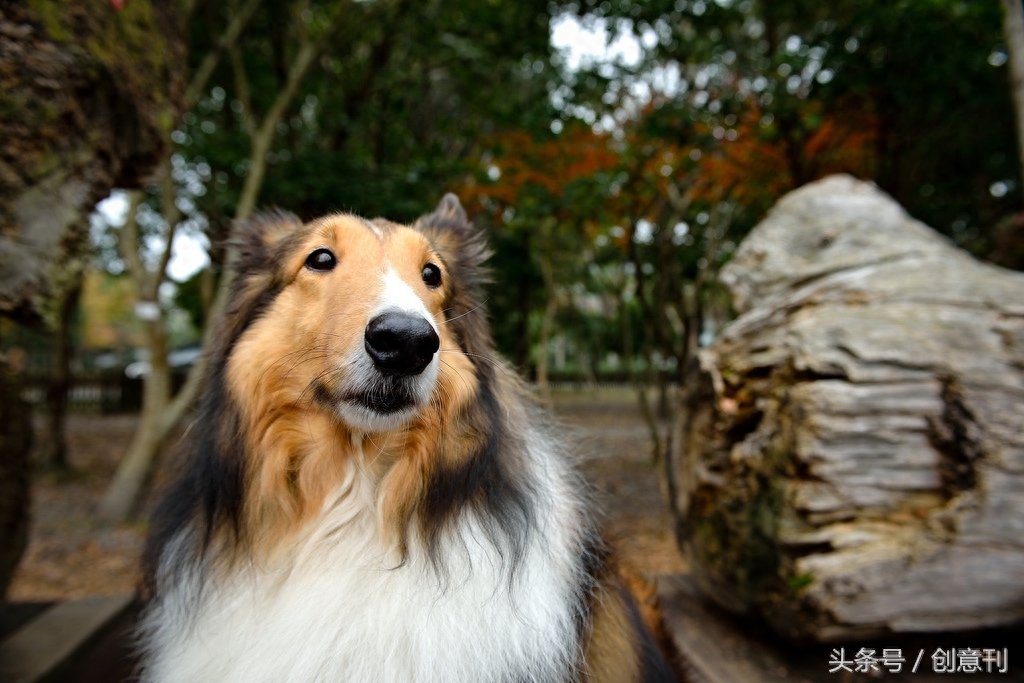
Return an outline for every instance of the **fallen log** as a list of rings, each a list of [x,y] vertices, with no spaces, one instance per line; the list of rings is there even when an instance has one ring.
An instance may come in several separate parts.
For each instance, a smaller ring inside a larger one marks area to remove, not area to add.
[[[1011,624],[1024,618],[1024,320],[1024,274],[980,263],[910,215],[874,186],[842,175],[810,184],[784,197],[741,245],[721,276],[740,315],[695,362],[666,460],[679,541],[702,591],[731,612],[760,614],[779,634],[796,640],[839,641],[888,633],[963,630]]]

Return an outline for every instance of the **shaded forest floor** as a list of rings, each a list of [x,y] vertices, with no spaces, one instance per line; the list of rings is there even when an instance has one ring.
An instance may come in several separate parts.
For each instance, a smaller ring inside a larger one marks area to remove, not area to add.
[[[8,592],[9,601],[46,601],[133,591],[146,528],[144,522],[110,528],[98,524],[91,515],[132,435],[137,418],[132,415],[104,416],[73,413],[68,422],[69,459],[74,471],[68,475],[40,474],[33,479],[33,514],[29,545]],[[677,573],[685,569],[672,535],[671,519],[663,498],[658,473],[652,464],[648,434],[631,391],[605,390],[600,392],[556,393],[553,399],[555,410],[579,446],[582,468],[606,514],[604,522],[625,560],[647,575]],[[156,475],[153,495],[148,496],[143,511],[144,519],[166,478],[167,462]]]

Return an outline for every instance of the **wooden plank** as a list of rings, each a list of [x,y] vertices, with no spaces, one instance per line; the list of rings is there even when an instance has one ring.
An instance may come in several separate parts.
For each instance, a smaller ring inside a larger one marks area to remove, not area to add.
[[[0,645],[0,681],[7,683],[41,683],[102,634],[106,627],[129,608],[135,598],[131,593],[112,596],[100,596],[62,602],[52,607],[18,630]]]
[[[789,644],[770,637],[764,625],[751,627],[749,618],[730,615],[710,604],[700,596],[692,579],[688,575],[659,576],[659,596],[669,632],[689,668],[690,683],[861,683],[881,678],[896,683],[972,683],[979,680],[999,680],[1006,683],[1024,683],[1024,667],[1020,666],[1020,643],[1024,641],[1024,628],[947,633],[890,634],[873,642],[852,640],[843,644]],[[937,673],[934,669],[932,655],[937,649],[990,648],[1007,654],[1007,672]],[[881,664],[870,673],[841,669],[833,673],[836,648],[844,648],[843,660],[852,660],[863,646],[881,657],[884,648],[897,648],[905,660],[901,671],[894,673]]]
[[[769,648],[745,636],[725,617],[701,601],[691,580],[684,575],[658,577],[659,596],[665,615],[666,626],[679,650],[701,683],[811,683],[788,668],[786,662]]]

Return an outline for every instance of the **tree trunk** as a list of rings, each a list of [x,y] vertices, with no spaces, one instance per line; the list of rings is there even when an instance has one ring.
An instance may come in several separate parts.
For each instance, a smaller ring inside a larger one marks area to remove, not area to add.
[[[1004,29],[1009,55],[1009,70],[1011,82],[1011,89],[1015,105],[1016,113],[1018,140],[1018,151],[1022,175],[1024,180],[1024,4],[1019,0],[1002,0],[1005,16]]]
[[[616,292],[618,307],[620,314],[620,326],[622,337],[623,361],[626,371],[628,380],[631,384],[635,382],[634,353],[634,344],[632,322],[631,316],[622,286]]]
[[[651,463],[656,464],[661,461],[664,444],[661,433],[662,428],[654,411],[651,407],[647,391],[651,384],[649,380],[636,386],[638,404],[644,422],[648,429],[651,446]]]
[[[41,322],[38,303],[59,292],[52,280],[62,269],[51,267],[76,248],[84,249],[88,223],[84,217],[112,188],[137,186],[162,155],[169,113],[174,112],[181,87],[180,39],[173,11],[164,13],[166,3],[132,0],[120,13],[104,2],[71,3],[58,9],[51,3],[3,3],[0,7],[0,54],[5,55],[3,98],[24,105],[0,107],[0,313],[30,324]],[[55,7],[46,14],[39,8]]]
[[[71,375],[70,368],[73,344],[72,335],[73,318],[80,298],[82,281],[80,271],[76,281],[68,292],[64,294],[60,303],[54,332],[56,344],[54,356],[53,374],[50,378],[46,393],[47,417],[46,439],[42,460],[45,467],[59,471],[68,470],[65,423],[68,394],[71,387]]]
[[[27,545],[30,500],[29,457],[32,441],[31,408],[19,397],[20,384],[4,359],[0,358],[0,601],[4,598],[13,573]]]
[[[670,398],[671,390],[669,373],[665,370],[661,368],[656,375],[658,400],[657,401],[657,420],[661,422],[668,419],[671,413],[671,402]]]
[[[8,3],[0,4],[0,54],[4,55],[3,99],[20,105],[0,107],[0,314],[37,326],[47,316],[40,304],[61,293],[69,267],[86,248],[87,212],[115,187],[137,187],[161,158],[183,88],[180,30],[171,3],[131,0],[119,12],[109,3]],[[30,418],[15,394],[0,399],[0,459],[8,472],[0,473],[3,540],[0,563],[0,588],[7,584],[10,557],[19,555],[27,501],[27,462],[21,459]]]
[[[147,377],[140,423],[128,453],[120,465],[100,507],[100,517],[111,522],[126,520],[135,509],[164,440],[196,398],[203,383],[206,369],[206,353],[202,354],[190,369],[184,384],[171,400],[169,371],[166,366],[166,337],[162,315],[152,323],[148,337],[151,353],[151,373]],[[331,24],[317,41],[303,40],[290,67],[285,83],[258,127],[247,95],[241,95],[244,125],[250,137],[249,168],[235,212],[235,224],[248,219],[254,211],[266,169],[267,159],[278,125],[290,107],[301,83],[328,43],[344,15],[340,9]],[[137,253],[123,253],[135,272],[139,291],[148,293],[148,300],[155,302],[159,286],[163,279],[178,214],[169,175],[165,175],[163,210],[171,226],[163,259],[155,272],[147,274]],[[208,312],[209,318],[204,330],[203,349],[209,348],[215,322],[225,307],[233,278],[234,250],[230,247],[225,256],[224,269]],[[230,34],[235,41],[242,28],[237,21],[232,23],[215,49],[219,52],[237,52],[237,45],[225,40]],[[248,82],[240,59],[235,58],[233,64],[240,90],[248,92]],[[251,0],[246,6],[250,12],[257,3]],[[197,93],[201,89],[193,84],[188,92]],[[129,243],[135,249],[137,234]]]
[[[143,404],[138,425],[131,444],[99,506],[98,517],[111,523],[125,520],[133,514],[167,436],[193,401],[201,382],[202,371],[205,365],[199,360],[179,393],[172,402],[170,369],[167,360],[168,350],[163,312],[158,310],[155,318],[146,322],[146,337],[151,369],[144,378]],[[181,213],[176,204],[176,186],[172,176],[170,155],[172,150],[168,139],[167,150],[161,162],[161,212],[169,227],[165,239],[165,247],[154,272],[148,272],[138,252],[140,245],[135,213],[141,200],[141,193],[134,193],[119,245],[135,285],[137,301],[157,305],[158,295],[172,251],[174,237]],[[239,37],[261,1],[249,0],[234,16],[214,48],[206,54],[185,92],[184,102],[186,110],[195,104],[224,53],[234,48]],[[209,294],[204,286],[203,308],[208,320],[212,305]]]
[[[108,522],[122,521],[134,514],[140,494],[149,479],[159,451],[169,432],[181,416],[170,410],[171,396],[171,383],[170,370],[167,360],[167,343],[163,319],[146,323],[147,347],[150,353],[150,369],[145,377],[142,407],[139,422],[128,451],[119,465],[114,478],[98,508],[98,518]]]
[[[1024,439],[1021,404],[1024,381],[1024,275],[978,262],[906,213],[871,184],[840,175],[815,182],[784,197],[743,242],[721,276],[740,314],[709,348],[700,350],[673,435],[668,470],[679,540],[696,580],[709,597],[737,613],[757,613],[782,635],[799,640],[848,642],[901,632],[966,630],[1006,625],[1024,619],[1024,526]]]
[[[555,319],[558,309],[558,301],[552,264],[546,258],[542,257],[541,268],[548,296],[538,342],[536,365],[536,379],[538,390],[545,400],[550,400],[550,389],[548,375],[548,365],[549,355],[548,348]]]

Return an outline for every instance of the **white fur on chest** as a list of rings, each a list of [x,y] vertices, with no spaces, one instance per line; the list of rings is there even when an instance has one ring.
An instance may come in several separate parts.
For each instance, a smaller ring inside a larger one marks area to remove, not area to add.
[[[577,623],[581,581],[579,528],[586,522],[563,472],[544,454],[539,454],[541,469],[536,502],[537,528],[529,535],[523,561],[509,583],[509,549],[497,550],[471,512],[455,522],[459,532],[440,542],[445,571],[441,576],[415,542],[405,564],[395,567],[395,555],[383,547],[375,521],[373,495],[368,478],[355,472],[334,504],[328,507],[286,562],[275,568],[251,567],[217,584],[204,586],[201,598],[195,602],[195,589],[186,582],[173,588],[147,617],[146,648],[151,656],[144,680],[162,683],[216,681],[227,683],[350,681],[357,682],[562,681],[578,660]]]

